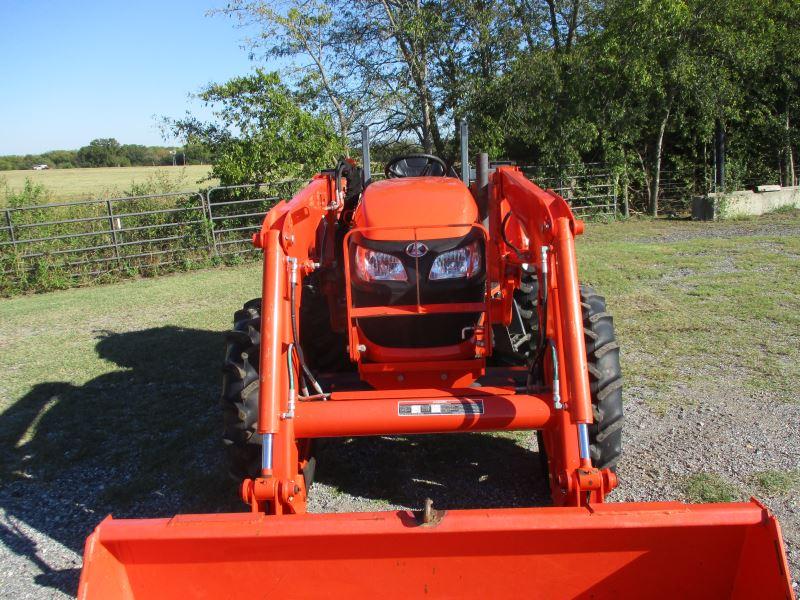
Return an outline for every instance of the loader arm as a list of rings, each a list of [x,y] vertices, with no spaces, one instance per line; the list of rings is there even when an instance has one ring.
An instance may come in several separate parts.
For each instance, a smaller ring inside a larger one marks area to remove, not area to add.
[[[511,292],[505,288],[492,295],[493,279],[516,263],[540,261],[551,307],[545,333],[557,353],[560,385],[558,403],[551,390],[535,394],[519,389],[505,389],[485,400],[483,391],[449,389],[448,402],[477,403],[482,413],[415,422],[416,433],[466,430],[508,430],[524,428],[545,430],[551,457],[551,489],[555,506],[575,506],[601,502],[617,482],[613,471],[594,469],[589,456],[587,426],[593,422],[573,235],[583,231],[583,223],[575,219],[565,200],[534,185],[516,168],[500,167],[491,180],[490,232],[487,239],[495,241],[487,252],[491,277],[485,305],[447,305],[446,311],[481,309],[488,322],[483,329],[490,332],[493,314],[501,314]],[[460,368],[482,371],[486,344],[478,347],[475,360],[406,364],[400,369],[390,364],[380,365],[380,373],[392,375],[402,371],[404,380],[424,382],[415,390],[406,385],[402,395],[393,390],[377,389],[369,396],[373,402],[368,412],[349,410],[347,392],[329,396],[324,407],[299,401],[291,382],[301,376],[296,361],[291,374],[287,369],[291,362],[291,287],[300,285],[302,278],[324,260],[320,230],[338,219],[340,208],[332,178],[319,176],[289,202],[278,205],[265,220],[262,230],[254,236],[254,244],[264,250],[261,368],[258,432],[265,437],[261,477],[243,482],[242,495],[254,510],[279,514],[305,511],[306,485],[297,467],[297,428],[304,438],[323,437],[328,423],[336,420],[338,436],[391,434],[403,399],[420,395],[427,404],[434,401],[419,391],[439,387],[433,369],[450,376]],[[498,232],[508,212],[512,212],[530,240],[525,256],[514,256]],[[425,314],[442,306],[418,304],[402,311],[397,307],[372,307],[371,314]],[[505,396],[509,417],[500,423],[491,413],[499,396]],[[361,342],[350,326],[350,354],[357,361]],[[543,416],[534,422],[512,418],[536,407]],[[347,285],[348,315],[369,316],[366,309],[354,309]],[[358,229],[345,236],[345,270],[349,281],[347,241]],[[362,365],[362,376],[367,376],[377,365]],[[450,227],[463,229],[472,225],[455,223]],[[416,229],[399,223],[396,228],[412,230]]]

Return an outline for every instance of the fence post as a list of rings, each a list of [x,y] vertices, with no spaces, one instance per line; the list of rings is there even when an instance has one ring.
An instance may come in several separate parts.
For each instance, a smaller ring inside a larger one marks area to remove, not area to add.
[[[205,198],[211,237],[211,241],[209,249],[212,250],[215,257],[219,257],[220,256],[214,222],[212,210],[211,196],[214,191],[219,189],[215,187],[209,189],[206,193]]]
[[[12,247],[15,254],[17,253],[17,243],[14,231],[12,220],[11,219],[10,212],[7,208],[4,212],[5,212],[5,216],[8,229],[9,230],[10,240],[12,243]]]
[[[624,167],[623,176],[623,215],[626,219],[630,216],[629,209],[628,186],[629,187],[627,168],[627,162]]]
[[[203,228],[207,246],[207,250],[213,250],[214,246],[213,239],[213,233],[212,229],[213,222],[210,217],[210,205],[206,196],[201,190],[196,193],[200,200],[200,206],[203,212],[203,216],[209,220]]]
[[[119,241],[117,235],[117,229],[114,216],[112,205],[109,198],[106,202],[107,211],[109,216],[109,222],[111,229],[112,242],[114,247],[114,251],[118,266],[122,267],[119,246]]]

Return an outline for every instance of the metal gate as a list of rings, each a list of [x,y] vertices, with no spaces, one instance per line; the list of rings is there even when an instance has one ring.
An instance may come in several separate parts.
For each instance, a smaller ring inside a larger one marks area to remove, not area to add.
[[[552,190],[567,200],[575,214],[582,218],[616,218],[619,210],[618,202],[617,179],[605,163],[579,163],[563,165],[528,165],[520,167],[527,177],[543,188]]]

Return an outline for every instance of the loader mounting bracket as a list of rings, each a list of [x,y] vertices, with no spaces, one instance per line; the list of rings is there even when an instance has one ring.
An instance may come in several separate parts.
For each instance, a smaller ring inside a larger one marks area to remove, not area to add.
[[[297,481],[289,480],[282,480],[272,477],[262,477],[253,479],[245,479],[242,483],[240,489],[240,495],[243,501],[251,507],[253,513],[265,512],[267,502],[272,502],[281,508],[280,512],[286,514],[294,514],[300,512],[305,512],[305,492],[306,486]]]
[[[615,473],[609,469],[586,468],[582,467],[575,471],[576,486],[579,491],[588,493],[592,501],[597,502],[603,502],[606,495],[617,486],[618,481]]]

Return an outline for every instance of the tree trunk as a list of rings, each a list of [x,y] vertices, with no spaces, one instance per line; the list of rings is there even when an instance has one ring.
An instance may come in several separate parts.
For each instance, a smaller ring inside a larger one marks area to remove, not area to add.
[[[423,151],[428,154],[431,154],[433,150],[433,142],[431,134],[431,116],[428,103],[424,99],[420,99],[422,114],[422,141]]]
[[[784,175],[784,186],[792,186],[796,185],[796,180],[794,162],[791,140],[790,116],[789,114],[788,101],[785,116],[786,144],[785,153],[786,151],[786,169]]]
[[[558,52],[560,52],[560,37],[556,12],[555,0],[547,0],[549,10],[550,22],[551,35],[553,42],[553,48]]]
[[[569,21],[566,45],[568,51],[572,46],[577,32],[578,18],[581,6],[580,0],[573,0],[572,7],[572,12],[570,16]]]
[[[649,207],[648,211],[651,216],[656,217],[658,213],[658,197],[660,189],[660,174],[662,154],[663,142],[666,127],[670,114],[670,106],[668,105],[661,123],[654,151],[653,180],[650,190]]]
[[[431,129],[434,146],[436,150],[436,155],[442,158],[446,158],[447,152],[443,141],[441,135],[438,122],[436,118],[433,102],[429,99],[429,110],[432,114]]]
[[[628,191],[629,183],[628,179],[627,162],[627,157],[623,155],[625,162],[623,175],[622,179],[623,203],[623,213],[626,218],[630,216],[629,202]]]

